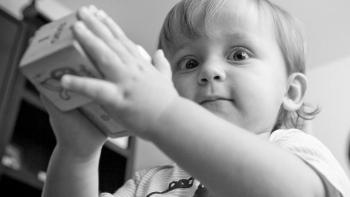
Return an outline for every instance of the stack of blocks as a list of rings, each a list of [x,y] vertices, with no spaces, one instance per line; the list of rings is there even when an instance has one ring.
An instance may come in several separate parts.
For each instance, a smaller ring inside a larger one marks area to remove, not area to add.
[[[25,76],[37,89],[40,93],[49,99],[56,107],[62,111],[69,111],[77,108],[82,113],[104,133],[110,137],[116,137],[127,136],[129,133],[107,114],[103,108],[90,99],[66,90],[60,85],[60,81],[63,75],[67,74],[90,77],[97,78],[103,78],[99,72],[91,62],[79,44],[75,39],[71,27],[78,19],[75,13],[43,26],[36,32],[20,63],[20,68]]]

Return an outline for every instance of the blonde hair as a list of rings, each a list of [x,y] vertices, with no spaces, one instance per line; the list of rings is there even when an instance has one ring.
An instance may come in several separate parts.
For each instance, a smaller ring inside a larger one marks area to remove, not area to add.
[[[205,28],[210,21],[227,0],[182,0],[173,7],[167,15],[162,27],[159,38],[158,48],[171,52],[178,47],[179,39],[183,38],[194,39],[206,35],[210,30]],[[266,19],[271,20],[274,30],[276,41],[282,53],[286,65],[287,75],[298,72],[301,73],[306,73],[305,64],[305,56],[306,50],[303,32],[299,21],[283,9],[267,0],[248,0],[241,2],[250,3],[255,6],[258,12],[267,15]],[[297,111],[293,112],[286,111],[281,105],[280,111],[273,130],[277,129],[283,126],[288,128],[292,127],[302,129],[304,125],[304,121],[313,119],[319,111],[318,107],[315,108],[308,104],[304,103]],[[232,10],[233,12],[237,12],[237,16],[243,13],[241,10]]]

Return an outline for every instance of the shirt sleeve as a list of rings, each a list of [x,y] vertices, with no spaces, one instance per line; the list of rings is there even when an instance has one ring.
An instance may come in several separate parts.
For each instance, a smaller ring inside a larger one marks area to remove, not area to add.
[[[294,154],[300,158],[317,173],[325,185],[326,193],[328,197],[350,197],[350,184],[349,180],[344,171],[339,164],[332,154],[319,140],[314,137],[299,130],[293,129],[288,130],[278,130],[272,133],[270,139],[272,142]]]

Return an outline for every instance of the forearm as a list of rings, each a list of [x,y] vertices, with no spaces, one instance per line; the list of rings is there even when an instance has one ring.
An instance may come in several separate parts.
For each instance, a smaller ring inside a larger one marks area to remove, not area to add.
[[[80,158],[75,156],[77,155],[72,155],[71,152],[63,150],[56,146],[51,158],[48,169],[47,175],[47,179],[44,186],[43,197],[65,197],[69,196],[80,197],[98,197],[98,165],[100,157],[100,150],[93,153],[90,157]]]
[[[310,176],[311,170],[306,168],[306,165],[294,156],[283,151],[250,133],[242,129],[215,116],[201,107],[185,99],[180,99],[165,111],[154,129],[154,134],[151,139],[155,144],[173,159],[182,167],[208,187],[217,195],[222,196],[302,196],[297,193],[310,194],[304,190],[308,190],[311,185],[307,182]],[[311,177],[316,177],[313,173]]]

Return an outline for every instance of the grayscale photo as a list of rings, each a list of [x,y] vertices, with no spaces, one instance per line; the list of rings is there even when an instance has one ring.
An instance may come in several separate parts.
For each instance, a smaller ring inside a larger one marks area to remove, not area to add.
[[[0,196],[31,197],[350,197],[350,25],[350,0],[294,0],[63,0],[0,0]]]

